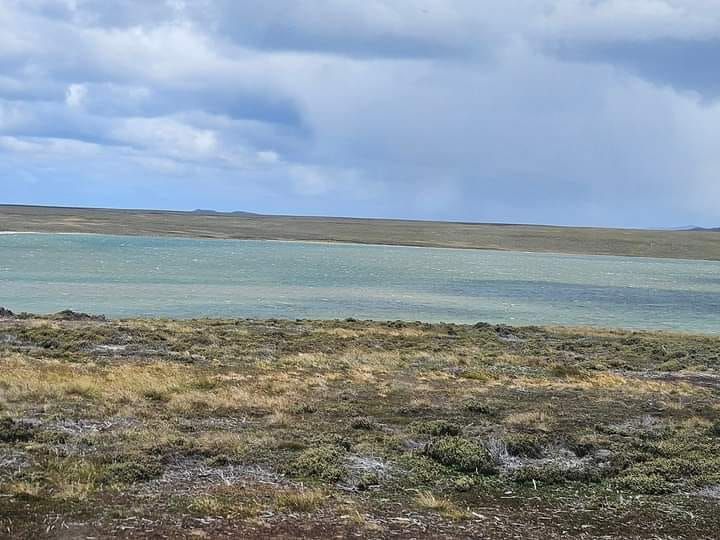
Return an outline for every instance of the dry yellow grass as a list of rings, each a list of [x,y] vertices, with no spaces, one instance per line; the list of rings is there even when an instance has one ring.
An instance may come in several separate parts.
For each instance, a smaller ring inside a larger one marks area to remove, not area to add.
[[[612,373],[603,372],[584,374],[576,378],[570,376],[566,378],[560,379],[518,377],[512,380],[511,387],[520,389],[525,388],[544,388],[558,390],[570,389],[577,390],[626,390],[637,394],[672,395],[696,393],[699,389],[687,383],[675,381],[670,382],[644,379]]]
[[[227,509],[225,504],[215,496],[198,496],[193,499],[187,507],[193,512],[208,516],[215,516],[224,515]]]
[[[43,493],[44,486],[37,482],[18,481],[16,482],[11,482],[4,485],[4,491],[14,496],[25,498],[33,498],[38,497]]]
[[[119,402],[145,399],[145,393],[151,391],[173,393],[193,385],[198,377],[197,371],[185,366],[161,362],[153,364],[125,364],[113,366],[99,366],[92,364],[72,364],[49,359],[34,359],[30,361],[16,356],[3,359],[4,376],[3,383],[7,400],[33,399],[40,402],[60,399],[65,396],[75,396],[88,399]]]
[[[471,515],[468,511],[460,509],[454,502],[447,498],[437,496],[428,491],[422,491],[416,497],[415,502],[419,508],[426,510],[434,511],[445,517],[456,520],[465,519]]]
[[[280,411],[276,411],[267,417],[267,424],[274,427],[288,427],[292,426],[294,422],[294,418],[290,415],[286,413]]]
[[[505,425],[518,428],[531,429],[542,431],[549,431],[551,424],[551,418],[546,412],[540,411],[529,411],[525,412],[513,413],[505,417],[503,421]]]
[[[327,495],[323,490],[317,489],[300,489],[302,490],[285,491],[276,495],[275,500],[275,505],[278,509],[296,512],[313,512],[322,506],[327,499]]]
[[[425,329],[413,327],[405,327],[403,328],[375,328],[368,331],[360,332],[356,330],[344,328],[339,328],[319,329],[315,333],[329,335],[344,338],[349,338],[354,339],[362,337],[374,336],[383,337],[420,337],[432,335],[432,332]]]

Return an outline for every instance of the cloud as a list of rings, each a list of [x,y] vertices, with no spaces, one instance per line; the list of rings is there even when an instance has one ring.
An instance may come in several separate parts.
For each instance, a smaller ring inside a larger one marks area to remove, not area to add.
[[[682,90],[694,91],[706,97],[718,97],[720,93],[720,72],[710,66],[720,53],[720,5],[714,0],[607,0],[598,2],[587,0],[564,0],[556,3],[538,22],[534,30],[535,35],[544,42],[545,50],[566,60],[585,62],[600,62],[621,67],[644,78]]]
[[[569,61],[598,62],[614,65],[647,79],[663,85],[671,86],[681,91],[690,91],[710,100],[720,97],[720,71],[709,68],[720,56],[720,37],[704,40],[689,39],[683,40],[664,38],[648,41],[643,40],[593,43],[569,46],[561,44],[555,44],[548,49],[561,58]]]
[[[720,223],[717,147],[720,142],[720,77],[714,67],[720,41],[720,6],[713,0],[526,0],[477,2],[473,0],[259,1],[7,0],[0,5],[0,182],[7,202],[49,202],[111,206],[208,207],[272,212],[500,221],[652,226]]]
[[[122,120],[111,132],[111,136],[121,142],[146,148],[150,148],[161,153],[182,158],[211,158],[217,156],[218,144],[216,135],[212,130],[198,129],[169,118],[128,118]]]
[[[87,96],[87,87],[82,84],[71,84],[66,91],[65,103],[70,107],[81,107]]]
[[[627,41],[653,41],[658,39],[697,40],[717,37],[720,30],[720,12],[716,0],[559,0],[554,2],[546,2],[546,8],[537,25],[544,35],[557,39],[592,42]]]

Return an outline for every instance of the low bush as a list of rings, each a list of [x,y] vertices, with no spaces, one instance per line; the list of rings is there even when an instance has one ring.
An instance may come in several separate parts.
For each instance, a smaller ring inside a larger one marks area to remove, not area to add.
[[[486,372],[481,370],[470,370],[461,372],[459,376],[465,379],[473,380],[479,382],[486,382],[492,379],[492,376]]]
[[[486,474],[493,474],[497,471],[495,464],[487,449],[483,446],[461,437],[452,436],[435,439],[425,447],[425,454],[436,462],[454,469],[460,472]]]
[[[105,473],[102,480],[106,483],[111,483],[130,484],[149,481],[158,477],[162,474],[163,470],[162,466],[157,462],[153,460],[145,460],[139,459],[131,461],[122,461],[110,464],[105,467]]]
[[[616,487],[621,490],[639,494],[658,495],[672,493],[675,489],[674,485],[658,475],[649,474],[628,474],[615,479],[614,483]]]
[[[676,359],[672,359],[664,362],[658,366],[659,371],[673,372],[682,370],[684,367],[682,363]]]
[[[463,402],[463,406],[467,411],[475,413],[487,415],[491,415],[495,413],[493,407],[484,400],[477,398],[468,398]]]
[[[351,428],[359,430],[372,430],[377,429],[378,425],[374,419],[367,417],[357,417],[351,420]]]
[[[14,419],[8,417],[0,419],[0,442],[10,443],[23,442],[28,442],[35,436],[35,428],[32,424],[25,422],[12,420]]]
[[[333,482],[338,481],[345,476],[345,470],[342,464],[343,458],[343,451],[338,447],[326,445],[310,448],[303,451],[293,460],[287,466],[285,471],[292,476],[306,478],[312,478],[325,481]]]
[[[379,486],[381,482],[380,476],[374,472],[365,472],[356,480],[354,484],[355,488],[361,491],[365,491],[375,486]]]
[[[534,482],[545,485],[560,484],[568,481],[565,471],[556,465],[549,464],[544,466],[534,466],[524,467],[513,472],[511,476],[512,480],[517,483],[522,484],[530,483]]]
[[[558,378],[582,378],[587,376],[587,374],[584,370],[579,367],[575,365],[561,364],[554,364],[549,370],[551,375]]]
[[[527,434],[515,434],[509,436],[504,439],[508,454],[515,457],[538,459],[543,456],[543,439],[535,435]]]
[[[434,436],[436,437],[449,436],[456,436],[462,434],[462,427],[457,424],[444,420],[429,420],[413,422],[410,426],[411,430],[416,433]]]
[[[591,435],[589,436],[583,436],[576,438],[571,437],[570,439],[565,441],[567,448],[573,452],[577,456],[581,458],[588,456],[598,449],[598,444],[603,442],[604,440],[596,436]]]

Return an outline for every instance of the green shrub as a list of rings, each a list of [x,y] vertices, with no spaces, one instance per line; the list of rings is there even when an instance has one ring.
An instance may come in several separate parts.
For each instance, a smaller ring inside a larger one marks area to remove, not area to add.
[[[637,450],[627,449],[622,449],[622,451],[615,452],[611,455],[610,464],[611,469],[617,473],[628,469],[634,465],[648,461],[652,456],[645,452]]]
[[[374,419],[367,417],[357,417],[351,420],[351,428],[359,430],[374,430],[378,428],[378,424]]]
[[[411,430],[416,433],[434,436],[436,437],[449,436],[456,436],[462,434],[462,427],[454,423],[443,420],[431,420],[427,421],[421,421],[413,422],[410,426]]]
[[[57,431],[50,430],[44,431],[37,432],[34,436],[33,440],[36,442],[51,445],[65,444],[70,438],[70,436],[68,433],[61,431]]]
[[[676,359],[672,359],[664,362],[657,367],[661,371],[672,372],[679,371],[683,369],[683,364]]]
[[[285,471],[292,476],[307,478],[313,478],[326,481],[334,482],[339,480],[345,476],[345,470],[342,465],[343,457],[343,451],[338,447],[326,445],[307,449],[303,451],[286,467]]]
[[[682,458],[658,458],[638,465],[632,468],[632,473],[654,476],[658,476],[668,480],[683,480],[696,475],[702,473],[704,462],[697,460],[690,460]]]
[[[594,436],[585,436],[578,438],[572,438],[566,442],[566,446],[577,456],[581,458],[585,457],[593,453],[598,447],[598,442],[599,438]],[[605,442],[607,441],[601,440]]]
[[[179,455],[188,455],[193,453],[197,450],[195,441],[193,439],[179,435],[172,435],[153,442],[144,450],[148,453],[156,456],[167,457]]]
[[[381,485],[380,478],[378,474],[373,472],[366,472],[361,475],[356,481],[354,486],[360,491],[366,491],[372,487]]]
[[[134,461],[123,461],[112,463],[105,467],[105,473],[102,479],[107,483],[113,483],[130,484],[148,481],[158,477],[162,474],[163,470],[162,466],[158,462],[151,460],[143,460],[139,459]]]
[[[511,456],[535,459],[540,459],[543,455],[543,446],[541,438],[535,435],[525,434],[516,434],[507,437],[504,441],[508,452]]]
[[[353,442],[345,436],[335,433],[320,433],[310,439],[308,446],[323,447],[325,446],[336,447],[340,450],[350,451],[353,446]]]
[[[151,389],[144,390],[143,395],[147,400],[162,403],[170,402],[171,396],[166,390],[156,389]]]
[[[466,410],[470,412],[488,415],[494,414],[494,409],[485,401],[479,398],[468,398],[463,402],[463,406]]]
[[[403,483],[422,487],[426,489],[447,477],[447,469],[426,456],[421,454],[409,453],[410,452],[401,455],[398,459],[398,469],[403,471],[402,479]]]
[[[587,373],[579,367],[574,365],[562,364],[554,364],[549,370],[551,375],[558,378],[582,378],[587,376]]]
[[[480,370],[472,370],[470,371],[464,371],[460,373],[460,377],[467,379],[476,381],[481,382],[487,382],[493,378],[487,372]]]
[[[457,491],[462,492],[466,492],[472,490],[477,484],[477,477],[470,476],[466,475],[462,475],[452,480],[452,487]]]
[[[32,424],[25,422],[12,420],[14,419],[8,417],[0,419],[0,442],[10,443],[21,442],[28,442],[35,436],[35,428]]]
[[[634,493],[654,495],[658,495],[671,493],[676,490],[673,485],[659,475],[637,474],[628,474],[615,479],[615,485],[618,489]]]
[[[312,414],[317,412],[317,407],[311,403],[304,402],[302,403],[297,403],[291,407],[290,412],[294,414]]]
[[[534,481],[540,484],[548,485],[564,483],[567,479],[565,472],[561,468],[556,465],[547,465],[543,466],[534,466],[524,467],[513,472],[511,477],[514,482],[521,484],[531,483]]]
[[[425,454],[435,461],[458,471],[467,473],[494,474],[496,470],[495,464],[486,448],[462,437],[453,436],[435,439],[428,444],[425,449]]]
[[[692,478],[689,483],[696,487],[720,486],[720,474],[717,470],[713,472],[704,473]]]

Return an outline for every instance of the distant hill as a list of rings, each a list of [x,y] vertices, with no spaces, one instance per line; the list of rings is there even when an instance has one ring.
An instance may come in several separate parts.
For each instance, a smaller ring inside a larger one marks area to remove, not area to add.
[[[214,210],[202,209],[196,209],[189,213],[204,215],[223,214],[227,215],[242,216],[255,217],[260,216],[260,214],[249,212],[242,211],[222,212]]]
[[[665,231],[672,232],[720,232],[720,227],[710,228],[701,227],[696,225],[688,225],[688,226],[665,228],[654,228],[649,230]]]

